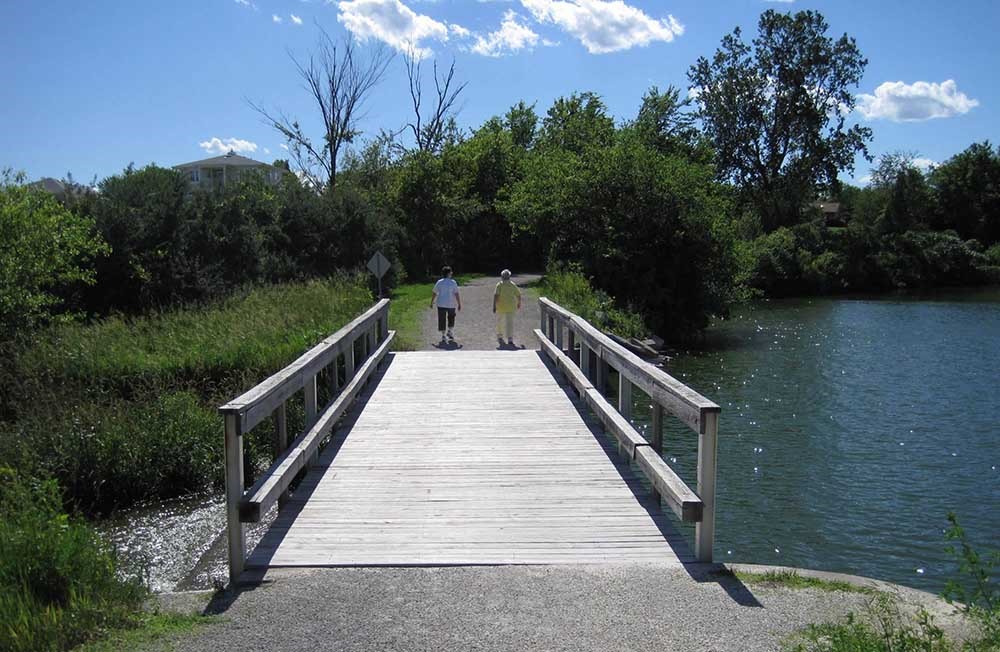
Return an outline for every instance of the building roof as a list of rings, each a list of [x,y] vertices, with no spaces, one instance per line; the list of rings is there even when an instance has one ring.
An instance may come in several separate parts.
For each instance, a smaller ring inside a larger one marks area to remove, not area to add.
[[[201,167],[224,167],[228,166],[237,167],[274,167],[268,164],[238,155],[231,151],[224,155],[173,166],[176,169],[180,168]]]

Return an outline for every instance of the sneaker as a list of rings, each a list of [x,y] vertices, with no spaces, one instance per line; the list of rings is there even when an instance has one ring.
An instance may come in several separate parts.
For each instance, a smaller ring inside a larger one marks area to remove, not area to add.
[[[512,339],[508,339],[507,342],[508,345],[513,346],[514,344]]]
[[[449,341],[454,341],[455,339],[454,335],[450,330],[447,334],[447,337]]]

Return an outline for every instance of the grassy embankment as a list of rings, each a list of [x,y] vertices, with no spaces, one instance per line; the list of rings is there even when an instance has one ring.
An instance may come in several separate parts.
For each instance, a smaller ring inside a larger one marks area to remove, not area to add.
[[[137,578],[120,578],[115,554],[79,515],[98,515],[148,499],[169,498],[218,484],[222,474],[221,423],[215,407],[266,377],[367,308],[373,300],[361,278],[339,279],[254,289],[209,306],[176,310],[134,319],[112,318],[90,325],[74,324],[54,327],[36,337],[31,347],[19,352],[9,381],[4,383],[6,419],[0,423],[0,457],[8,467],[0,468],[0,650],[63,650],[113,631],[141,626],[140,638],[160,629],[182,627],[190,623],[140,612],[148,593]],[[265,423],[248,442],[254,461],[267,462],[269,432]]]

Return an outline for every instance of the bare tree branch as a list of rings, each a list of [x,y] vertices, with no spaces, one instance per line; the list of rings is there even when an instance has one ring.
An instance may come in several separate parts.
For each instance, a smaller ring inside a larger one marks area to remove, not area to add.
[[[335,188],[339,157],[344,145],[351,143],[360,133],[356,126],[364,117],[364,105],[371,91],[382,79],[394,56],[383,43],[372,47],[363,58],[359,57],[352,40],[336,43],[326,31],[319,27],[321,35],[318,46],[304,62],[288,52],[297,72],[318,109],[324,129],[322,139],[314,140],[306,136],[297,120],[291,119],[281,111],[275,114],[247,99],[249,106],[286,139],[291,158],[303,173],[316,180],[321,171],[329,191]]]
[[[404,55],[409,82],[410,92],[414,113],[414,121],[407,125],[415,138],[417,151],[432,152],[439,150],[444,143],[454,111],[453,107],[457,98],[467,86],[467,82],[463,82],[453,88],[455,65],[454,58],[446,74],[439,75],[436,60],[433,65],[433,74],[435,95],[429,116],[422,112],[422,83],[421,63],[412,51]]]

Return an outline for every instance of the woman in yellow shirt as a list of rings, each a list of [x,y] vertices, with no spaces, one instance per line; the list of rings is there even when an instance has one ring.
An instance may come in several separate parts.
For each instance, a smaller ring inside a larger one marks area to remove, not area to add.
[[[497,319],[496,327],[498,340],[501,345],[506,338],[507,343],[512,345],[514,313],[521,308],[521,294],[519,288],[510,280],[511,274],[510,270],[504,269],[501,273],[501,280],[497,283],[493,300],[493,311],[496,315]]]

